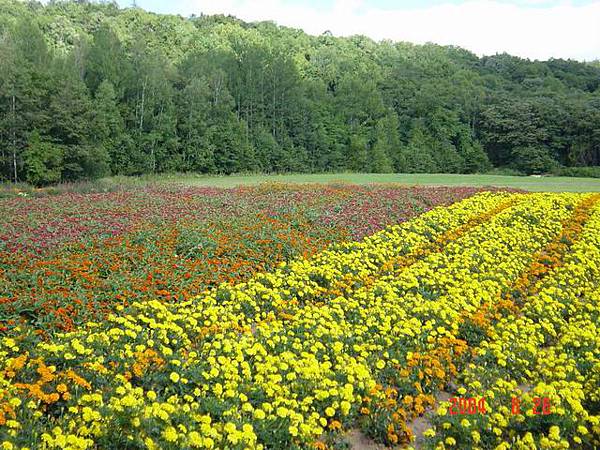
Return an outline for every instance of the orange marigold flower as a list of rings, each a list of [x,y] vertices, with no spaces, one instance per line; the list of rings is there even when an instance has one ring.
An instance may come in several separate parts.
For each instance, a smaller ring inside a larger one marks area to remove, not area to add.
[[[40,364],[37,370],[37,372],[40,376],[41,377],[40,382],[45,383],[50,382],[54,380],[55,376],[46,365],[42,362],[40,362]]]
[[[286,320],[292,320],[294,317],[294,315],[283,312],[282,311],[279,315],[280,318]]]
[[[132,369],[133,373],[138,377],[141,377],[143,374],[143,365],[138,362],[137,362],[133,364]]]
[[[342,425],[341,422],[337,421],[338,420],[334,420],[329,424],[329,428],[332,430],[337,430],[341,429]]]
[[[387,437],[389,441],[393,444],[397,444],[398,442],[398,436],[393,432],[388,432]]]
[[[67,377],[78,385],[87,389],[91,389],[91,384],[83,378],[75,373],[73,370],[69,370],[66,374]]]

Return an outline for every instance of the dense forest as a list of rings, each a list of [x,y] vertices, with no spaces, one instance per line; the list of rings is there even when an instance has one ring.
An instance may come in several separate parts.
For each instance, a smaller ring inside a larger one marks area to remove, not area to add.
[[[157,15],[138,8],[120,9],[116,4],[85,2],[31,2],[0,0],[0,180],[26,181],[38,185],[117,174],[139,174],[177,171],[198,173],[363,171],[370,172],[483,172],[497,167],[527,174],[551,172],[585,173],[581,166],[600,166],[600,65],[567,60],[531,61],[504,54],[480,57],[458,47],[374,41],[363,36],[336,38],[326,31],[319,37],[269,22],[245,23],[233,17]]]

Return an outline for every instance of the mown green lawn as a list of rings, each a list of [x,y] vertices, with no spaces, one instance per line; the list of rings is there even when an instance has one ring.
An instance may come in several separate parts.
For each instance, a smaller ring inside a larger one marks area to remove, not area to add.
[[[336,174],[301,174],[279,175],[242,175],[218,176],[168,175],[158,177],[154,180],[161,182],[177,182],[199,186],[229,187],[270,182],[293,183],[333,183],[337,182],[361,184],[378,183],[397,183],[407,185],[479,186],[498,186],[524,189],[530,191],[573,192],[600,192],[600,179],[588,178],[554,177],[531,177],[492,175],[431,174],[366,174],[338,173]]]

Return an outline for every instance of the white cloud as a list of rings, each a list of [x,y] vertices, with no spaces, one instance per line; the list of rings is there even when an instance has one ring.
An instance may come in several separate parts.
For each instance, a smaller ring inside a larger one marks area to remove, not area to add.
[[[590,60],[600,58],[600,0],[584,6],[576,6],[567,1],[548,7],[532,7],[539,0],[530,1],[531,6],[520,6],[501,2],[497,0],[476,0],[458,4],[445,4],[423,8],[410,9],[392,8],[380,9],[369,7],[360,0],[336,1],[332,7],[326,9],[300,5],[283,0],[187,0],[178,11],[183,14],[218,13],[232,14],[246,21],[273,20],[279,24],[303,29],[310,34],[319,34],[329,29],[334,35],[343,36],[363,34],[377,40],[388,39],[418,43],[431,42],[447,45],[457,45],[468,49],[480,55],[506,51],[511,54],[534,59],[545,59],[556,57]]]

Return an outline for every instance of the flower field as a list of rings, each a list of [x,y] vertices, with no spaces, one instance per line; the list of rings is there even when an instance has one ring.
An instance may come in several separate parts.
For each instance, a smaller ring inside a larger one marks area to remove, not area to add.
[[[469,196],[479,190],[471,188],[408,188],[343,186],[302,186],[269,185],[261,187],[228,189],[165,187],[152,187],[127,191],[92,194],[68,194],[39,198],[0,199],[0,327],[9,328],[25,323],[45,336],[54,330],[71,331],[89,320],[98,320],[114,310],[115,306],[138,300],[180,301],[222,282],[238,283],[257,272],[272,270],[277,263],[299,256],[310,256],[334,242],[361,238],[391,224],[405,221],[437,205],[446,205]]]
[[[61,250],[45,249],[31,241],[40,231],[15,222],[20,239],[4,239],[3,258],[38,254],[20,263],[34,265],[36,261],[80,262],[69,255],[101,253],[103,260],[89,257],[87,285],[78,278],[55,299],[44,290],[46,272],[21,293],[4,294],[9,317],[0,346],[0,437],[4,448],[233,448],[347,448],[346,432],[357,429],[371,440],[386,445],[466,449],[594,448],[600,441],[600,194],[535,194],[441,190],[423,191],[331,188],[318,192],[308,189],[216,193],[214,208],[225,211],[227,220],[186,207],[181,192],[155,209],[163,214],[155,223],[190,214],[204,215],[202,228],[189,227],[193,216],[166,228],[174,236],[167,246],[181,256],[180,232],[196,243],[205,238],[218,241],[209,256],[187,257],[184,275],[197,266],[189,284],[173,288],[175,271],[164,272],[172,260],[161,264],[160,295],[152,277],[147,284],[99,297],[102,283],[122,268],[100,272],[98,261],[116,262],[136,245],[157,246],[139,267],[155,271],[153,254],[168,254],[160,240],[166,236],[148,232],[154,216],[141,199],[135,213],[150,218],[131,222],[128,210],[109,219],[115,228],[93,219],[68,239],[50,232],[47,240]],[[249,264],[234,279],[206,273],[206,258],[226,259],[222,273],[231,272],[230,253]],[[484,407],[471,414],[452,414],[452,398],[473,398]],[[75,319],[65,327],[51,311],[72,302],[74,294],[82,296],[64,314]],[[218,253],[220,232],[230,235],[245,237]],[[244,226],[248,211],[259,215],[265,227]],[[10,271],[6,263],[2,275],[8,279],[33,270]],[[90,232],[110,233],[114,235],[89,241]],[[250,246],[262,232],[265,246]],[[536,407],[541,398],[547,403],[542,414]],[[149,238],[135,245],[137,232]],[[100,218],[103,202],[93,201]],[[105,250],[114,239],[119,250]],[[278,232],[282,247],[273,249]],[[42,206],[38,218],[47,224]],[[34,317],[22,312],[28,306]]]

